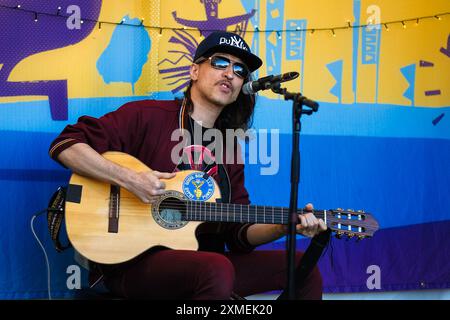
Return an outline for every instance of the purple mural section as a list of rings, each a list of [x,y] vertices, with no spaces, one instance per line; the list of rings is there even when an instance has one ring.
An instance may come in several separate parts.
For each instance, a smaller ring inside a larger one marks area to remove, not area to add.
[[[102,2],[101,0],[74,0],[42,1],[24,0],[20,1],[20,8],[17,8],[18,0],[2,0],[0,7],[0,48],[0,64],[4,64],[0,70],[0,96],[25,96],[29,95],[48,96],[52,120],[66,120],[68,116],[68,99],[67,80],[63,79],[59,80],[24,82],[11,82],[7,80],[15,66],[22,60],[34,54],[60,48],[78,43],[88,36],[96,24],[99,15]],[[71,29],[67,28],[67,19],[72,15],[72,11],[67,12],[68,6],[77,6],[80,11],[80,16],[83,21],[79,28]]]
[[[443,113],[441,114],[436,118],[432,121],[432,124],[435,126],[441,121],[445,114],[446,113]]]
[[[173,17],[177,23],[189,28],[197,29],[202,36],[206,37],[216,30],[226,31],[227,30],[232,31],[244,37],[248,26],[248,22],[255,14],[257,10],[253,9],[248,13],[241,15],[222,18],[219,18],[219,5],[222,0],[198,0],[204,5],[206,17],[206,20],[190,20],[179,17],[176,11],[172,12]],[[170,50],[169,53],[179,54],[179,58],[173,61],[166,58],[159,62],[160,69],[159,70],[160,74],[168,74],[163,79],[173,81],[168,84],[177,86],[171,92],[176,93],[187,87],[190,81],[189,72],[190,65],[177,66],[182,59],[187,59],[191,64],[193,59],[198,43],[192,35],[185,31],[180,31],[174,30],[175,36],[170,37],[169,42],[182,45],[185,49],[177,50]],[[167,68],[162,65],[167,63],[173,65]]]
[[[415,290],[441,289],[450,287],[449,253],[445,250],[450,247],[450,238],[448,234],[450,227],[450,221],[441,221],[379,230],[375,233],[374,237],[360,241],[333,238],[321,257],[318,265],[322,275],[324,284],[324,292],[331,293],[344,293],[370,291]],[[260,249],[285,249],[285,242],[276,242],[278,243],[265,245]],[[298,249],[304,251],[311,241],[307,239],[298,239],[297,244]],[[374,287],[370,277],[374,274],[375,267],[379,272],[379,286]],[[440,252],[429,248],[443,248]],[[410,259],[404,259],[405,255]]]
[[[192,35],[185,31],[180,31],[174,30],[176,36],[172,36],[169,40],[170,43],[178,44],[184,47],[184,50],[169,50],[168,53],[173,53],[179,55],[175,62],[165,58],[158,63],[160,74],[169,74],[162,79],[169,80],[174,80],[168,84],[169,86],[178,85],[171,91],[174,93],[181,91],[183,88],[187,87],[190,80],[189,71],[190,66],[188,65],[176,66],[181,62],[186,59],[192,64],[193,59],[198,43]],[[169,64],[172,66],[167,68],[162,65]]]
[[[433,67],[434,65],[434,63],[428,61],[420,60],[420,64],[419,62],[420,67]]]
[[[425,91],[425,95],[427,96],[440,95],[441,93],[441,91],[439,90],[427,90],[429,91]]]
[[[440,50],[440,52],[444,54],[448,57],[450,58],[450,34],[447,39],[447,44],[445,49],[445,47],[441,47]]]

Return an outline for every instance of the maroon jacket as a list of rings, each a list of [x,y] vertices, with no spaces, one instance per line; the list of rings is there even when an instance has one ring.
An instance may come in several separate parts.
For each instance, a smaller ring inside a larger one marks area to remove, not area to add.
[[[144,100],[127,103],[115,111],[98,118],[86,116],[80,117],[75,125],[68,125],[52,143],[49,152],[50,156],[57,161],[57,156],[65,149],[76,143],[85,143],[89,145],[100,154],[109,151],[120,151],[131,155],[137,158],[152,169],[162,172],[173,172],[176,166],[171,159],[171,150],[179,141],[171,141],[172,132],[179,128],[186,128],[188,115],[180,101],[166,101]],[[201,224],[197,233],[200,243],[200,250],[223,252],[225,243],[229,250],[239,252],[249,252],[255,248],[248,243],[246,236],[246,231],[250,224],[234,223],[208,223]],[[223,199],[224,202],[244,204],[249,204],[249,197],[244,185],[244,165],[236,162],[229,164],[224,160],[224,167],[231,187],[229,191],[230,199]],[[240,154],[240,148],[236,143],[234,155],[236,159]],[[226,160],[226,154],[224,149],[224,157]]]

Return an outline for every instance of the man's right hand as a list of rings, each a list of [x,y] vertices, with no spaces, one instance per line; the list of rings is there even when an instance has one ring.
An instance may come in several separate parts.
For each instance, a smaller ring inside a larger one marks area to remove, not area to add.
[[[98,180],[121,186],[125,188],[134,194],[145,203],[153,203],[160,195],[164,193],[165,183],[159,179],[170,179],[174,177],[176,173],[163,173],[153,170],[141,172],[137,172],[128,168],[119,165],[103,157],[88,145],[84,143],[76,143],[63,151],[58,155],[58,160],[73,171],[81,175],[91,177]]]
[[[151,170],[153,171],[136,172],[132,175],[131,175],[126,184],[125,188],[134,194],[143,202],[148,204],[153,203],[164,193],[166,186],[164,182],[159,179],[170,179],[175,177],[175,173],[160,172],[155,170]]]

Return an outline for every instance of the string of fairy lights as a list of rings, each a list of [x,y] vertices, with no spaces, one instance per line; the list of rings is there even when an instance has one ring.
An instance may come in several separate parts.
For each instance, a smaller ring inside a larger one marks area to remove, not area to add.
[[[297,27],[293,29],[260,29],[257,25],[252,29],[245,30],[245,32],[254,33],[276,33],[278,38],[281,39],[283,33],[298,32],[308,32],[311,36],[317,32],[327,32],[334,37],[336,37],[336,31],[341,30],[370,27],[373,28],[383,28],[387,31],[390,30],[389,26],[398,25],[405,29],[412,24],[416,27],[421,22],[425,20],[432,20],[441,21],[445,16],[449,16],[450,12],[437,13],[437,14],[382,22],[377,23],[375,20],[368,20],[366,24],[352,24],[348,20],[343,26],[338,26],[318,28],[303,28]],[[118,25],[143,28],[158,31],[158,35],[162,36],[164,30],[172,30],[182,31],[205,32],[220,31],[215,29],[201,29],[184,27],[172,27],[148,25],[144,24],[144,18],[140,19],[140,23],[138,24],[127,23],[125,18],[118,22],[104,21],[80,17],[79,19],[80,25],[86,22],[98,24],[98,28],[102,30],[102,25]],[[69,19],[72,15],[64,15],[60,6],[55,8],[54,13],[44,12],[40,12],[28,9],[19,4],[15,6],[0,5],[0,9],[15,10],[30,14],[31,18],[37,23],[39,22],[39,17],[44,16],[59,17],[65,19]]]

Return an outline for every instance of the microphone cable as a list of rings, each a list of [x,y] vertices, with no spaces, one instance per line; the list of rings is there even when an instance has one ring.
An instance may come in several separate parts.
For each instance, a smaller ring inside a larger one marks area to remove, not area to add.
[[[44,246],[43,245],[36,233],[34,229],[34,221],[37,217],[50,210],[53,211],[57,211],[60,209],[51,209],[47,208],[47,209],[42,210],[34,214],[31,219],[30,225],[32,233],[43,252],[44,254],[46,264],[47,274],[47,282],[48,300],[52,300],[51,291],[51,274],[50,265],[47,253]]]

